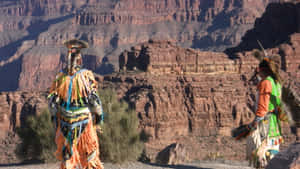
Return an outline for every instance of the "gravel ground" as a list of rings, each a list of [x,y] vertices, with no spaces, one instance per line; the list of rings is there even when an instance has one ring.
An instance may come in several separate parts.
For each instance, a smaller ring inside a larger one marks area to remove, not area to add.
[[[164,165],[152,164],[148,164],[137,162],[132,162],[134,163],[130,163],[121,165],[106,163],[104,164],[104,168],[107,169],[254,169],[252,168],[247,166],[247,163],[238,163],[232,164],[234,163],[230,162],[231,164],[227,163],[209,162],[196,162],[187,164],[179,165]],[[0,169],[58,169],[60,164],[56,163],[54,164],[45,164],[29,165],[1,166],[1,163],[0,165]]]

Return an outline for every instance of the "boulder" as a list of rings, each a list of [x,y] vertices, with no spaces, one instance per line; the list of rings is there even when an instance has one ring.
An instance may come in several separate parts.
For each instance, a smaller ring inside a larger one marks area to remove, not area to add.
[[[187,153],[186,149],[185,149],[184,145],[178,143],[174,143],[168,146],[160,152],[158,154],[156,158],[156,162],[160,164],[170,165],[181,164],[187,161],[188,160]]]
[[[291,144],[287,149],[283,151],[278,153],[269,163],[266,168],[267,169],[300,169],[300,143],[293,143],[295,144]]]

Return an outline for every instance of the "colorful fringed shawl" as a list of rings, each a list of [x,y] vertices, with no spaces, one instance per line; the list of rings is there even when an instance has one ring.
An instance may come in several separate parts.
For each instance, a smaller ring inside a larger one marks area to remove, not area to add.
[[[95,81],[93,73],[90,71],[85,69],[81,69],[71,76],[66,73],[62,70],[56,77],[56,79],[53,84],[50,90],[50,95],[56,95],[59,97],[60,101],[60,105],[68,110],[70,110],[70,108],[85,107],[87,103],[88,95],[93,91],[97,92],[97,82]]]
[[[57,125],[66,140],[62,149],[63,153],[67,150],[72,157],[73,154],[73,145],[76,145],[80,136],[83,132],[87,125],[91,120],[90,111],[88,107],[88,97],[91,92],[97,92],[97,82],[95,81],[93,73],[90,71],[85,69],[81,69],[71,76],[63,71],[59,72],[51,88],[50,92],[50,96],[54,95],[57,96],[57,102],[59,106],[58,112],[56,115],[57,121],[59,124]]]

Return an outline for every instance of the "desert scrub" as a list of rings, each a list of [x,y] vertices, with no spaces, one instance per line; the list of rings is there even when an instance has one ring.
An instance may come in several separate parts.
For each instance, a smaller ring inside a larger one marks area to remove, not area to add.
[[[143,143],[140,138],[140,133],[138,129],[139,120],[138,119],[136,113],[133,109],[129,108],[127,103],[124,101],[119,101],[115,92],[111,89],[107,89],[103,90],[100,90],[99,93],[102,103],[104,113],[105,111],[104,119],[104,123],[100,124],[103,132],[99,134],[100,150],[101,161],[107,161],[115,163],[119,163],[138,159],[142,152],[143,147]]]
[[[140,140],[146,140],[144,134],[140,134],[138,127],[139,122],[135,111],[129,108],[126,102],[118,100],[115,92],[109,88],[104,90],[100,90],[99,93],[102,103],[103,109],[105,113],[104,121],[101,125],[103,132],[99,134],[100,152],[101,160],[108,162],[120,163],[125,161],[136,160],[141,154],[143,147],[143,142]],[[51,121],[51,117],[49,112],[46,108],[40,115],[34,115],[26,117],[26,126],[17,129],[17,132],[22,142],[18,147],[17,151],[17,155],[25,160],[38,160],[44,162],[55,161],[53,154],[56,150],[55,139],[55,129],[53,124]]]
[[[25,126],[17,128],[17,132],[22,142],[18,146],[16,153],[18,157],[24,160],[38,160],[44,162],[56,161],[53,154],[56,148],[55,141],[54,143],[55,135],[55,130],[53,125],[51,121],[51,117],[49,112],[46,108],[41,114],[37,115],[31,115],[26,118]]]

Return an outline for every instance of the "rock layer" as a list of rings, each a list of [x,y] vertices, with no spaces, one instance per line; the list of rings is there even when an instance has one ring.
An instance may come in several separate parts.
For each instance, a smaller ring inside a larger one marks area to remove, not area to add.
[[[220,158],[231,159],[245,159],[245,142],[237,142],[230,138],[230,129],[249,122],[254,118],[255,87],[249,80],[258,62],[253,56],[251,52],[240,53],[238,58],[233,59],[223,53],[203,52],[191,49],[183,49],[170,42],[152,41],[134,47],[130,50],[121,54],[123,58],[128,54],[128,58],[123,63],[127,69],[115,74],[97,77],[101,88],[113,88],[117,91],[119,98],[126,100],[130,106],[134,107],[140,120],[140,127],[150,136],[146,146],[147,154],[151,159],[155,159],[156,155],[167,146],[175,142],[184,145],[191,160],[196,159],[216,159]],[[37,93],[23,92],[9,93],[3,92],[1,96],[3,104],[2,121],[1,125],[5,132],[13,130],[15,126],[22,125],[25,115],[42,111],[41,107],[46,107],[45,93]],[[296,58],[300,58],[296,51],[298,47],[294,46],[291,51],[287,50],[283,58],[283,64],[287,69],[284,73],[287,78],[293,79],[293,84],[300,83],[293,77],[299,77],[299,63]],[[283,125],[284,136],[287,144],[296,139],[290,133],[289,125]],[[139,69],[139,58],[149,57],[149,62]],[[180,62],[176,56],[186,56],[179,59],[186,59],[186,62]],[[292,36],[290,44],[299,44]],[[136,69],[130,67],[131,63],[136,63]],[[280,48],[268,49],[275,53]],[[135,57],[129,57],[132,53],[136,53]],[[172,67],[176,67],[177,71],[171,71]],[[292,61],[295,65],[290,67]],[[8,124],[7,119],[12,119]],[[192,62],[196,59],[198,63]]]
[[[183,49],[169,42],[152,41],[134,47],[130,50],[125,52],[120,55],[120,73],[104,77],[104,87],[109,87],[113,86],[119,94],[119,97],[124,99],[129,102],[131,106],[135,108],[140,119],[140,127],[146,131],[150,136],[150,142],[146,144],[149,150],[160,151],[163,147],[180,140],[187,146],[198,147],[202,154],[194,154],[193,158],[206,158],[204,154],[209,157],[216,157],[217,155],[234,160],[238,157],[244,157],[241,148],[245,146],[244,142],[237,143],[229,139],[231,129],[245,123],[249,123],[254,117],[255,87],[249,80],[258,64],[258,60],[254,58],[253,53],[249,52],[239,53],[239,57],[232,59],[224,53],[204,52],[198,51],[191,49]],[[299,54],[296,54],[297,47],[294,46],[293,51],[286,55],[282,55],[282,66],[288,68],[283,73],[285,78],[289,79],[293,78],[292,83],[300,83],[294,78],[299,76]],[[210,147],[212,152],[205,152],[205,150],[200,150],[199,142],[194,140],[205,137],[214,141]],[[287,143],[289,143],[296,138],[290,134],[289,127],[286,123],[283,128]],[[299,44],[296,41],[298,34],[294,34],[291,38],[290,44]],[[269,53],[278,53],[278,48],[269,49]],[[239,148],[231,146],[235,144],[239,144]],[[224,149],[219,150],[223,145]]]
[[[255,87],[249,80],[258,62],[253,56],[253,51],[245,51],[231,55],[215,52],[201,52],[190,48],[184,49],[171,41],[162,41],[152,40],[127,50],[120,55],[120,72],[102,77],[97,77],[102,88],[113,87],[117,91],[119,98],[125,99],[135,109],[140,120],[140,129],[144,129],[150,136],[149,140],[146,144],[147,153],[151,159],[155,159],[156,154],[172,143],[184,144],[191,159],[241,159],[245,158],[245,142],[236,142],[230,138],[230,130],[234,127],[248,122],[254,117],[253,113],[255,97]],[[8,46],[18,47],[16,51],[11,51],[14,57],[8,57],[1,60],[1,75],[7,75],[7,70],[13,70],[18,64],[17,79],[12,76],[7,77],[10,86],[16,81],[21,84],[15,88],[30,89],[34,86],[39,89],[51,84],[47,79],[53,79],[55,69],[62,67],[63,56],[62,49],[58,47],[64,38],[80,36],[89,41],[94,45],[98,47],[105,44],[116,45],[122,49],[129,42],[134,42],[137,37],[126,37],[123,33],[128,33],[129,28],[124,32],[113,35],[113,40],[99,32],[85,33],[96,29],[88,26],[93,24],[83,25],[74,20],[72,15],[62,19],[37,20],[34,25],[40,27],[45,31],[38,31],[31,27],[26,28],[28,32],[19,32],[20,34],[24,33],[24,37]],[[3,92],[0,96],[2,105],[1,122],[2,132],[12,131],[17,126],[22,125],[24,115],[42,111],[42,107],[46,106],[45,93],[19,92],[11,93]],[[300,62],[299,57],[299,45],[300,41],[299,34],[295,33],[288,37],[286,43],[279,46],[272,46],[266,52],[281,55],[283,73],[285,77],[295,90],[299,93]],[[96,47],[86,51],[90,68],[97,69],[101,62],[96,56],[97,52]],[[284,125],[283,130],[287,145],[296,138],[289,133],[289,126]],[[80,31],[83,27],[86,32],[76,35],[73,30]],[[147,36],[139,36],[139,41],[147,41]],[[67,33],[62,35],[55,32],[64,32],[64,27],[68,28]],[[70,28],[63,22],[67,20],[74,27]],[[145,28],[146,26],[139,23],[134,27]],[[8,48],[5,44],[0,50],[4,51]],[[229,1],[236,5],[237,1]],[[98,25],[103,30],[108,29]],[[121,23],[112,23],[118,26]],[[111,7],[109,2],[106,7]],[[187,38],[180,35],[181,39]],[[56,23],[52,26],[48,26],[52,23]],[[36,31],[39,33],[29,34]],[[108,62],[105,66],[110,67]]]
[[[299,33],[300,29],[299,17],[300,17],[299,13],[300,9],[300,3],[297,1],[286,3],[273,3],[268,6],[265,11],[263,15],[255,21],[254,28],[246,32],[242,39],[241,43],[237,46],[226,50],[226,53],[233,54],[231,53],[242,51],[248,51],[254,49],[260,48],[257,42],[258,39],[265,48],[273,48],[289,40],[289,36],[295,33]]]
[[[0,124],[1,130],[0,135],[0,139],[2,139],[6,136],[7,132],[11,132],[15,130],[17,126],[18,127],[24,127],[25,119],[28,115],[35,115],[40,112],[47,108],[46,97],[46,96],[45,92],[1,92],[0,95],[1,108],[0,113]]]
[[[0,51],[2,55],[0,62],[0,76],[9,74],[9,78],[0,84],[0,91],[28,90],[39,89],[43,90],[50,86],[48,78],[52,79],[56,71],[62,67],[67,52],[62,46],[63,41],[73,38],[77,38],[88,41],[91,47],[84,52],[86,59],[85,66],[101,74],[110,73],[118,68],[118,56],[123,50],[140,43],[153,39],[176,41],[181,46],[222,51],[227,47],[238,44],[242,35],[253,26],[255,19],[261,16],[267,4],[280,0],[259,0],[255,1],[241,0],[157,0],[150,1],[144,0],[125,0],[119,1],[99,0],[66,0],[62,1],[54,0],[43,1],[39,0],[20,0],[12,2],[5,0],[0,2]]]

